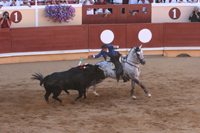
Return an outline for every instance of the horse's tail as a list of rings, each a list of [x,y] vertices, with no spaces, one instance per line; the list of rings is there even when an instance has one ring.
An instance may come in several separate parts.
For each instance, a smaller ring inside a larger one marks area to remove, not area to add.
[[[31,79],[34,80],[39,80],[40,82],[40,87],[43,83],[44,81],[43,75],[40,73],[36,73],[32,75]]]

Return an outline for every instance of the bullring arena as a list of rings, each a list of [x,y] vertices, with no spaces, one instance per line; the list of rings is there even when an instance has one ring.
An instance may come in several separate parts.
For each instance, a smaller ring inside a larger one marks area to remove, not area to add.
[[[141,66],[141,74],[140,79],[147,89],[153,95],[149,99],[142,89],[137,84],[135,90],[135,95],[138,100],[133,100],[130,94],[131,86],[130,81],[125,83],[121,81],[117,84],[116,80],[108,78],[102,83],[96,86],[96,90],[100,97],[96,97],[92,92],[92,86],[89,90],[86,101],[82,98],[75,102],[73,97],[77,97],[78,93],[77,91],[70,91],[70,95],[68,95],[63,91],[59,97],[64,101],[64,106],[60,106],[59,102],[53,100],[50,95],[50,102],[48,105],[43,96],[45,92],[44,88],[40,86],[38,81],[34,81],[30,79],[31,75],[36,72],[40,72],[45,76],[53,72],[66,70],[78,64],[79,60],[63,61],[26,63],[1,65],[0,74],[0,105],[1,109],[0,114],[0,126],[1,132],[57,132],[61,133],[68,132],[86,132],[90,133],[99,132],[124,132],[122,133],[133,132],[187,132],[196,133],[200,131],[200,127],[199,123],[200,119],[200,100],[199,96],[200,92],[199,88],[200,84],[200,73],[199,68],[200,60],[199,58],[181,57],[172,58],[160,56],[145,56],[146,62],[145,66]],[[103,58],[98,59],[91,59],[83,60],[83,63],[89,63],[94,64],[99,61],[103,60]]]
[[[175,132],[186,133],[196,133],[200,132],[200,73],[199,69],[200,59],[200,46],[199,31],[200,23],[190,23],[188,19],[195,5],[199,7],[199,3],[156,3],[153,0],[152,3],[143,5],[135,4],[126,4],[92,5],[70,4],[76,11],[75,18],[67,23],[58,23],[45,17],[44,6],[35,4],[31,7],[2,7],[0,10],[0,18],[3,11],[8,11],[12,20],[11,28],[7,29],[0,29],[0,133],[71,133],[83,132],[84,133],[155,133]],[[83,59],[83,63],[95,64],[100,61],[105,60],[101,57],[97,59],[88,59],[88,55],[93,54],[97,54],[100,50],[101,43],[119,45],[118,51],[126,56],[131,48],[143,44],[142,48],[144,52],[146,64],[140,66],[140,80],[152,96],[150,99],[139,86],[135,84],[135,91],[136,101],[131,96],[131,82],[126,82],[120,81],[119,83],[114,79],[108,78],[103,82],[97,85],[96,90],[100,97],[95,96],[90,88],[86,99],[82,98],[75,102],[73,98],[78,96],[78,92],[74,90],[69,90],[70,94],[68,95],[63,91],[59,97],[64,101],[63,105],[49,97],[50,102],[48,105],[44,98],[45,91],[44,87],[39,85],[39,81],[35,81],[30,79],[35,72],[41,73],[45,76],[55,72],[65,71],[78,65],[79,59]],[[87,15],[86,10],[90,8],[99,8],[99,7],[112,9],[112,13],[106,17],[99,15]],[[135,16],[131,15],[129,10],[136,10],[140,11]],[[143,7],[147,7],[147,12],[143,14]]]

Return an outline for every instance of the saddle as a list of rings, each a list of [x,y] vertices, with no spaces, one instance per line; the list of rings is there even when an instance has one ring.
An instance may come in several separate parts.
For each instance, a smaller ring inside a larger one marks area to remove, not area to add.
[[[125,61],[127,56],[125,55],[121,55],[119,58],[119,62],[121,63]],[[115,66],[114,63],[111,62],[111,69],[114,70],[115,70]]]

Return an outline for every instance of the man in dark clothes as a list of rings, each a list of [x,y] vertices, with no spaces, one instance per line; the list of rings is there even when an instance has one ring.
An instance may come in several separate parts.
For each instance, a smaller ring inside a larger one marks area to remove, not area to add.
[[[111,45],[103,44],[101,47],[102,49],[98,55],[90,55],[87,57],[99,58],[102,54],[104,58],[106,61],[106,57],[109,56],[111,58],[111,62],[115,65],[116,70],[116,74],[117,82],[118,82],[120,78],[120,74],[124,80],[124,82],[125,82],[129,81],[124,77],[123,76],[123,69],[122,65],[119,61],[119,57],[122,55],[118,52],[114,50],[120,47],[116,45]]]

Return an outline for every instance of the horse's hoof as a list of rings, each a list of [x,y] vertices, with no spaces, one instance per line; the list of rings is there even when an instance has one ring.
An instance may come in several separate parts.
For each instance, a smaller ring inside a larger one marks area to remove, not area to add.
[[[135,101],[136,97],[133,95],[134,96],[132,96]]]
[[[151,94],[149,92],[148,95],[149,99],[151,96]]]

